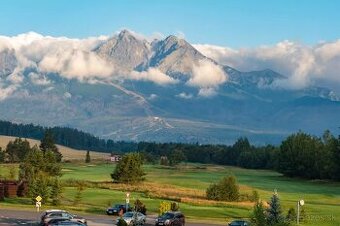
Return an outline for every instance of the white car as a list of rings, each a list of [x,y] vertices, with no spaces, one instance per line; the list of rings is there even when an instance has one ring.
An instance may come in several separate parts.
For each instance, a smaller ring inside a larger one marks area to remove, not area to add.
[[[146,216],[143,214],[139,212],[129,211],[131,212],[126,212],[121,218],[117,218],[116,225],[118,225],[119,220],[122,219],[130,226],[143,225],[145,224],[146,220]]]

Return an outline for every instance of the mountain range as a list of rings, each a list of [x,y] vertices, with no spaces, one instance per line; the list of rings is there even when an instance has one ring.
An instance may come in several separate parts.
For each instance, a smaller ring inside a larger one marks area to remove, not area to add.
[[[327,88],[312,86],[302,89],[287,89],[279,86],[280,82],[287,80],[286,76],[269,69],[258,71],[242,72],[227,65],[221,65],[213,59],[206,57],[185,40],[172,35],[160,40],[148,40],[124,29],[119,34],[99,42],[88,50],[70,49],[39,57],[40,53],[30,56],[31,63],[23,64],[22,56],[16,49],[6,48],[0,49],[0,100],[0,119],[23,123],[32,123],[47,126],[66,126],[80,129],[94,134],[100,137],[122,140],[166,142],[233,143],[239,136],[246,136],[255,144],[277,143],[291,133],[301,130],[317,135],[328,129],[338,133],[340,114],[340,100],[334,91]]]

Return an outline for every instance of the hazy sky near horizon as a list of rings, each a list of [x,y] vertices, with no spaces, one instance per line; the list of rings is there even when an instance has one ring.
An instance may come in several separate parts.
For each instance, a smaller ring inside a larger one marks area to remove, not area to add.
[[[99,0],[95,1],[87,0],[32,0],[28,1],[22,0],[1,0],[0,35],[11,36],[32,31],[45,35],[79,38],[102,35],[110,35],[124,27],[146,35],[151,35],[158,32],[164,35],[175,34],[183,36],[191,43],[209,44],[233,47],[231,48],[253,47],[264,45],[271,45],[284,40],[288,40],[309,45],[315,45],[321,42],[340,39],[340,1],[334,0],[282,0],[278,1],[256,0],[175,0],[164,1],[148,0],[143,1],[137,0]]]

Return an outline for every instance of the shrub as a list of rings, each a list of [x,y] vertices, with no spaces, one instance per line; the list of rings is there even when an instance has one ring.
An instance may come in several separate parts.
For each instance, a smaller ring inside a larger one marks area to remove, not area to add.
[[[296,208],[290,208],[288,211],[287,215],[286,217],[287,221],[292,222],[296,221],[297,215],[295,209]]]
[[[144,204],[138,199],[137,199],[134,204],[135,206],[135,210],[144,214],[145,215],[146,213],[146,209],[147,211],[145,204]]]
[[[238,200],[240,195],[239,192],[239,188],[237,184],[236,178],[234,176],[230,176],[228,177],[224,177],[218,184],[214,184],[210,185],[206,191],[206,195],[208,199],[216,200],[221,201],[236,201]]]
[[[178,211],[179,209],[179,204],[175,202],[172,202],[171,205],[171,211]]]
[[[128,225],[124,219],[123,218],[119,218],[117,225],[118,226],[128,226]]]
[[[144,175],[145,175],[144,171],[142,167],[143,163],[143,161],[141,157],[138,153],[130,153],[125,155],[124,155],[121,160],[117,164],[115,169],[111,176],[114,182],[123,183],[136,183],[141,181],[144,180]]]
[[[163,201],[160,203],[159,211],[159,215],[162,215],[166,212],[170,210],[171,210],[171,204],[169,202]]]
[[[79,205],[77,204],[81,203],[83,195],[82,192],[83,194],[83,192],[86,188],[86,183],[81,181],[78,181],[77,184],[76,190],[77,188],[77,190],[74,201],[74,205]]]

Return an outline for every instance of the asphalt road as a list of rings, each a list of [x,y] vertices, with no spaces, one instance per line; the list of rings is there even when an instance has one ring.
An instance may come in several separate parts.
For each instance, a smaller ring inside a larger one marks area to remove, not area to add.
[[[0,226],[13,226],[22,225],[33,226],[37,226],[40,218],[41,213],[35,212],[36,211],[22,210],[4,209],[0,209]],[[97,215],[90,215],[84,214],[80,215],[87,219],[88,226],[100,226],[115,225],[116,220],[117,216]],[[154,226],[155,216],[148,216],[145,226]],[[189,223],[188,223],[186,223],[186,226],[215,226],[212,224]]]

